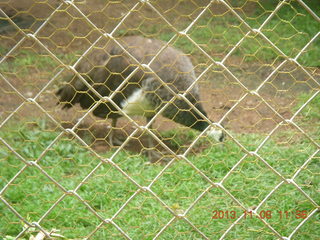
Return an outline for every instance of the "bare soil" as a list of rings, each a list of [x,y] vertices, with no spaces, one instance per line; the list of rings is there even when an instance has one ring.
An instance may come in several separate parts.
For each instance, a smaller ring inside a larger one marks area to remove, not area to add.
[[[261,87],[259,94],[263,99],[253,94],[243,97],[247,93],[233,77],[223,69],[216,69],[204,76],[200,83],[201,99],[210,119],[217,122],[223,119],[222,123],[227,130],[238,133],[259,133],[268,134],[281,120],[291,118],[297,103],[297,96],[303,93],[316,91],[317,87],[314,82],[305,72],[295,65],[287,64],[272,78]],[[13,87],[17,89],[25,98],[34,98],[50,78],[38,71],[34,71],[23,78],[18,78],[15,73],[5,75],[12,86],[8,85],[4,79],[0,78],[0,120],[1,124],[12,112],[16,112],[11,120],[23,120],[32,117],[44,118],[49,119],[39,107],[27,106],[17,109],[25,100],[17,94]],[[13,1],[1,4],[1,8],[14,20],[17,20],[17,25],[28,32],[33,32],[50,14],[60,1],[51,0],[44,4],[30,4],[30,1]],[[274,62],[270,63],[245,63],[241,57],[230,57],[225,64],[232,73],[249,91],[254,90],[263,82],[279,63]],[[86,15],[100,28],[109,31],[114,28],[121,18],[132,6],[132,1],[123,1],[119,3],[104,5],[103,1],[93,1],[89,6],[79,5]],[[111,147],[108,143],[107,138],[111,130],[109,120],[99,119],[89,114],[77,128],[77,133],[91,146],[98,152],[107,151]],[[52,117],[64,127],[72,127],[79,118],[86,113],[77,106],[64,112],[57,104],[57,99],[54,94],[58,83],[56,82],[46,88],[36,101]],[[88,48],[97,35],[95,31],[89,32],[84,37],[80,37],[70,42],[70,35],[61,33],[51,39],[52,46],[47,42],[49,49],[57,46],[66,53],[82,48]],[[191,10],[197,8],[199,12],[202,6],[206,6],[206,1],[191,1],[198,6],[180,6],[180,4],[171,6],[174,1],[158,1],[157,6],[163,11],[174,8],[187,14],[179,20],[189,22],[199,13]],[[2,21],[0,27],[2,38],[4,47],[12,48],[23,35],[14,29],[8,22]],[[62,27],[66,22],[70,22],[69,17],[77,14],[73,9],[67,9],[70,15],[62,13],[57,16],[44,32],[39,33],[43,38],[55,31],[56,26]],[[126,149],[139,154],[147,145],[147,135],[140,133],[126,145]],[[119,139],[124,140],[130,135],[135,128],[133,124],[129,124],[126,119],[121,119],[118,124],[115,134]],[[173,122],[160,117],[152,124],[156,132],[162,132],[180,127]],[[73,22],[68,27],[68,31],[76,36],[82,34],[88,26],[79,20]],[[140,9],[141,14],[134,14],[130,19],[131,24],[153,14],[150,9]],[[307,70],[318,82],[320,78],[320,70],[316,68],[308,68]],[[174,151],[178,152],[182,150],[169,140],[164,141]],[[222,7],[211,10],[217,14],[222,14],[226,10]],[[167,19],[174,19],[174,12],[166,11]],[[144,124],[144,120],[140,118],[133,118],[140,124]],[[158,150],[162,153],[162,147],[155,141]],[[247,6],[248,15],[253,9]],[[196,151],[200,151],[203,146],[199,146]],[[128,24],[123,27],[132,27]],[[102,12],[96,12],[103,8]],[[29,87],[25,87],[26,81]],[[277,112],[273,111],[270,106]]]

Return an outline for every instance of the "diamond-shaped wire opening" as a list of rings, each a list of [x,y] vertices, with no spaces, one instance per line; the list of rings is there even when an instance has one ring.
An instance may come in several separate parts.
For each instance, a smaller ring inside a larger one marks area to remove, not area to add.
[[[210,184],[193,168],[189,164],[182,160],[167,168],[152,186],[152,190],[169,206],[176,209],[176,211],[180,211],[184,212],[196,199]]]
[[[285,124],[281,124],[277,129],[265,143],[259,151],[259,155],[263,158],[276,170],[286,178],[292,177],[293,175],[317,149],[317,147],[301,132],[297,129],[291,125]]]
[[[50,15],[55,9],[54,3],[46,2],[42,2],[26,1],[22,2],[18,1],[5,1],[7,2],[2,1],[0,4],[2,10],[20,29],[27,33],[34,33],[40,26]],[[6,33],[17,31],[17,29],[8,21],[4,21],[4,27],[3,31]]]
[[[234,222],[240,217],[243,211],[224,191],[218,188],[212,188],[198,201],[192,209],[188,212],[187,217],[207,238],[212,239],[220,239],[223,234],[230,226]]]
[[[120,239],[127,239],[123,234],[123,233],[119,231],[116,227],[110,224],[103,223],[99,225],[98,225],[96,229],[91,233],[90,233],[89,237],[92,239]]]
[[[115,218],[114,221],[129,237],[134,238],[153,238],[168,222],[172,217],[168,210],[157,200],[149,193],[140,193],[134,197]]]
[[[49,20],[43,28],[37,33],[37,37],[49,50],[55,54],[62,56],[65,54],[67,49],[70,50],[71,48],[74,52],[82,54],[102,35],[88,22],[88,20],[79,13],[73,6],[69,6],[66,4],[59,9],[59,11],[55,11]],[[74,54],[70,54],[74,56]]]
[[[201,74],[201,77],[198,82],[199,84],[201,96],[200,97],[201,102],[205,109],[208,113],[208,118],[217,123],[223,117],[225,113],[233,107],[247,92],[242,87],[237,80],[236,80],[223,68],[220,66],[214,65],[205,72]],[[228,125],[228,123],[223,120],[222,124]]]
[[[115,168],[108,165],[102,165],[89,177],[91,178],[86,179],[77,192],[99,215],[106,219],[112,217],[138,189],[131,181],[124,176]]]
[[[120,120],[115,128],[111,127],[108,121],[101,119],[97,118],[90,114],[84,118],[82,122],[75,128],[75,133],[93,150],[98,153],[102,156],[110,156],[106,152],[119,148],[132,132],[132,126],[124,119]],[[130,149],[130,145],[132,145],[129,140],[129,143],[125,144],[124,148],[128,150]],[[111,140],[111,135],[116,137]]]
[[[254,34],[250,33],[231,54],[226,60],[225,66],[235,75],[239,80],[244,85],[250,90],[255,90],[259,85],[263,83],[264,79],[283,61],[283,57],[275,50],[273,46],[266,41],[258,34]]]
[[[9,55],[4,59],[0,66],[0,70],[4,78],[14,87],[26,98],[35,97],[38,92],[47,84],[48,80],[54,77],[61,69],[57,61],[52,57],[40,46],[33,40],[25,41]],[[4,81],[3,79],[0,81]]]
[[[82,239],[88,237],[89,235],[96,227],[101,221],[93,212],[86,207],[84,203],[79,200],[76,196],[72,195],[73,196],[66,196],[59,202],[55,206],[43,219],[40,224],[43,228],[48,229],[54,228],[60,230],[60,234],[62,234],[65,238],[72,239],[78,238]]]
[[[246,157],[232,172],[226,179],[224,182],[224,185],[227,190],[231,192],[231,194],[248,208],[254,209],[275,187],[279,183],[281,179],[271,170],[259,159],[254,157]],[[242,183],[240,184],[234,184],[236,183]]]
[[[244,211],[246,217],[244,217],[226,234],[225,239],[237,239],[239,236],[239,232],[241,232],[241,237],[243,236],[244,239],[277,239],[277,237],[274,232],[263,223],[259,218],[254,215]]]
[[[5,123],[1,128],[1,135],[4,140],[19,154],[28,161],[35,161],[42,153],[55,139],[59,133],[56,131],[58,126],[44,113],[33,103],[26,103],[16,111],[14,113]]]
[[[100,161],[94,154],[89,151],[87,147],[83,146],[74,136],[69,136],[66,134],[64,134],[51,146],[46,153],[38,163],[43,170],[48,174],[56,181],[60,184],[67,189],[73,189],[97,166]]]
[[[159,38],[161,35],[163,40],[168,40],[171,38],[173,30],[161,16],[152,9],[149,5],[145,4],[139,4],[134,10],[130,12],[130,13],[120,26],[116,29],[115,34],[120,36],[141,35],[150,38]]]
[[[271,107],[267,105],[265,101],[259,97],[253,94],[247,94],[237,101],[233,107],[233,110],[229,112],[223,116],[224,120],[228,125],[227,129],[228,128],[232,128],[232,130],[228,130],[228,135],[231,135],[232,145],[237,145],[241,147],[243,152],[252,151],[257,150],[257,148],[270,133],[272,131],[273,131],[282,120],[275,111]],[[239,115],[246,116],[247,121],[239,121]]]
[[[241,39],[249,30],[225,5],[221,3],[216,1],[211,4],[209,9],[205,11],[189,30],[187,34],[208,54],[215,60],[220,61],[225,57],[228,53]]]
[[[85,115],[88,110],[86,109],[82,109],[78,104],[71,102],[76,96],[76,94],[71,94],[71,99],[67,99],[61,100],[57,94],[59,87],[68,85],[70,88],[70,93],[76,89],[66,82],[69,79],[76,78],[72,72],[68,70],[63,70],[61,73],[48,81],[52,81],[47,84],[45,88],[42,89],[41,93],[37,96],[36,101],[46,112],[48,114],[64,128],[71,128],[77,123],[79,119]],[[60,110],[67,107],[67,110]],[[68,109],[69,105],[73,109]],[[63,85],[60,83],[66,81]]]
[[[189,57],[194,65],[193,69],[197,76],[198,76],[204,71],[206,67],[210,66],[213,62],[211,57],[209,53],[204,49],[203,49],[201,45],[197,45],[197,43],[188,34],[186,35],[178,35],[178,36],[174,38],[170,45],[174,48],[178,49],[184,53],[179,54],[182,55],[180,56],[186,55]],[[186,72],[188,71],[183,71]]]
[[[255,139],[261,138],[261,142],[282,120],[264,101],[260,97],[252,95],[248,95],[226,116],[225,120],[228,124],[235,132],[242,133],[249,133],[256,134]],[[246,146],[254,147],[258,142],[245,143],[242,139],[238,140]],[[246,121],[239,121],[240,118]]]
[[[268,79],[260,89],[259,93],[267,103],[271,106],[283,117],[287,119],[291,118],[302,102],[299,98],[304,99],[304,96],[310,95],[310,97],[316,92],[318,87],[314,80],[303,71],[300,67],[293,63],[286,62]]]
[[[2,196],[22,217],[30,222],[37,222],[40,218],[46,211],[52,207],[52,204],[60,198],[62,194],[61,190],[37,168],[34,166],[28,166],[24,171],[20,173],[18,177],[16,177],[14,181],[9,184]],[[3,214],[6,216],[10,216],[11,214],[9,208],[4,208]],[[16,236],[19,232],[15,232]],[[39,206],[43,206],[40,209]],[[21,228],[18,230],[21,231]]]
[[[198,141],[196,139],[200,133],[198,131],[192,130],[191,131],[189,127],[185,127],[181,125],[176,126],[175,123],[173,128],[171,120],[165,119],[161,119],[162,121],[159,125],[159,129],[156,129],[157,133],[162,141],[176,154],[183,154],[188,150],[188,156],[196,156],[198,157],[203,156],[207,156],[209,151],[204,151],[209,148],[212,150],[217,145],[222,143],[216,143],[216,141],[205,136],[200,137]]]
[[[177,219],[170,223],[170,224],[161,234],[161,235],[157,238],[162,240],[169,239],[204,239],[203,235],[199,231],[194,229],[189,223],[182,219]]]
[[[117,122],[117,126],[113,127],[111,125],[111,121],[107,118],[113,114],[119,114],[119,111],[111,111],[104,116],[104,118],[100,118],[96,117],[92,111],[88,114],[86,109],[82,109],[80,106],[76,105],[70,109],[66,111],[61,109],[59,112],[53,112],[54,116],[57,121],[61,122],[62,127],[67,128],[73,129],[76,135],[82,139],[89,147],[98,153],[104,154],[106,152],[118,148],[129,136],[133,132],[132,125],[125,118],[121,119]],[[102,107],[106,107],[107,110],[109,106],[103,103],[94,109],[102,109]],[[93,102],[92,106],[97,103],[98,102]],[[113,134],[114,138],[111,138],[111,134]],[[124,146],[125,147],[129,147],[129,144]]]
[[[11,150],[7,148],[3,142],[0,142],[0,150],[1,148],[0,155],[0,189],[2,190],[8,183],[25,165],[23,162],[23,160],[13,154]],[[1,138],[3,138],[2,134],[1,133]]]
[[[319,237],[320,232],[318,227],[319,225],[319,218],[317,213],[316,213],[302,225],[293,236],[294,237],[298,239],[308,238],[310,239],[317,238],[318,235]]]
[[[279,2],[251,1],[234,1],[226,0],[225,3],[226,1],[231,8],[244,20],[246,24],[250,25],[250,27],[255,28],[259,28],[261,25],[269,16],[275,9],[278,3]]]
[[[320,183],[319,178],[320,180],[320,167],[319,165],[320,153],[316,154],[311,158],[310,159],[307,165],[303,167],[299,173],[295,178],[295,182],[301,187],[303,191],[316,201],[319,195]]]
[[[310,214],[316,207],[294,186],[290,184],[282,184],[267,200],[258,211],[258,214],[267,222],[277,231],[283,236],[287,236],[292,233],[299,224],[310,215]],[[316,230],[316,226],[310,228],[310,232]],[[269,211],[269,215],[267,215],[267,211]]]
[[[178,147],[174,143],[171,137],[167,138],[162,136],[163,133],[159,131],[157,123],[160,117],[157,117],[156,120],[157,122],[149,128],[155,136],[151,135],[145,130],[139,131],[138,130],[134,136],[130,137],[130,140],[122,147],[126,150],[125,155],[126,155],[125,160],[118,161],[121,159],[117,158],[116,159],[117,162],[121,162],[121,164],[126,164],[124,163],[130,161],[130,155],[138,161],[136,166],[141,165],[139,164],[144,163],[140,161],[147,161],[150,163],[154,163],[165,164],[172,160],[176,156],[170,151],[176,152]],[[145,125],[144,121],[139,121],[140,119],[136,120],[142,123],[141,125]],[[124,130],[125,126],[120,130]],[[129,132],[133,132],[130,129]]]
[[[12,212],[9,209],[1,200],[0,203],[0,216],[2,224],[0,226],[0,231],[3,236],[11,236],[16,235],[21,231],[22,227],[22,223],[20,219]],[[7,227],[10,225],[10,228]]]
[[[8,16],[13,22],[17,24],[18,22],[14,20],[14,16],[17,16],[16,20],[18,18],[18,14],[17,10],[13,8],[9,5],[1,2],[0,5],[0,9],[4,12],[0,12],[0,15],[2,19],[1,22],[1,29],[0,42],[1,40],[0,57],[1,57],[11,50],[24,36],[21,29],[20,30],[19,25],[18,23],[18,28],[15,27],[10,20],[6,18]],[[32,19],[29,20],[32,21]]]
[[[0,80],[0,99],[6,99],[6,104],[0,104],[0,124],[4,122],[7,117],[11,114],[23,103],[24,99],[20,96],[19,92],[17,92],[8,80],[1,77]]]
[[[319,121],[320,113],[320,96],[319,92],[317,95],[312,94],[312,92],[308,92],[300,95],[297,101],[298,102],[294,108],[296,114],[298,110],[298,114],[294,117],[294,122],[305,132],[315,141],[318,143],[320,142],[320,125]],[[308,104],[305,107],[301,109],[301,108],[304,104]]]
[[[208,143],[206,143],[206,148],[200,152],[199,152],[194,155],[188,153],[187,157],[191,162],[196,167],[212,181],[215,182],[220,182],[229,172],[232,168],[245,154],[241,148],[233,141],[226,141],[223,146],[217,146],[213,145],[208,147]],[[202,140],[199,141],[202,143]]]
[[[177,2],[173,1],[150,0],[150,4],[160,12],[163,17],[179,31],[183,30],[184,29],[192,23],[198,15],[202,12],[204,8],[211,4],[208,0],[202,1],[191,1],[187,4],[184,3],[179,1]]]
[[[102,29],[106,32],[111,32],[118,26],[119,22],[123,20],[123,19],[137,3],[134,1],[127,1],[123,2],[113,1],[98,1],[93,4],[77,4],[75,1],[75,4],[80,10],[98,29]]]
[[[161,171],[164,167],[163,165],[167,163],[157,164],[152,165],[148,164],[149,159],[145,149],[140,152],[136,153],[132,151],[123,151],[123,150],[116,155],[113,160],[117,165],[121,169],[130,177],[139,184],[143,186],[148,186],[156,177]],[[151,151],[158,152],[160,159],[161,163],[161,157],[166,158],[166,157],[171,159],[174,157],[171,155],[167,155],[154,149],[158,146],[155,146]]]
[[[288,2],[284,2],[282,6],[266,25],[262,28],[262,32],[278,47],[287,55],[290,57],[294,57],[310,40],[318,31],[320,24],[319,22],[315,24],[309,24],[317,21],[306,9],[301,6],[301,4],[295,1],[290,1]]]

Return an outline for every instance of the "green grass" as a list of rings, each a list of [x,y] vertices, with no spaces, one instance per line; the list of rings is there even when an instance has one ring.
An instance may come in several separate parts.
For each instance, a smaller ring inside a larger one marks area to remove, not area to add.
[[[55,206],[40,223],[45,230],[57,229],[68,239],[80,239],[89,235],[102,222],[81,202],[84,201],[104,219],[111,218],[139,188],[134,183],[120,173],[115,167],[101,163],[99,158],[93,154],[76,139],[66,134],[49,147],[46,153],[37,163],[56,183],[47,177],[40,169],[33,165],[26,166],[21,159],[0,141],[0,191],[22,170],[18,176],[0,196],[6,201],[0,201],[0,239],[18,235],[24,227],[19,218],[6,206],[5,202],[9,203],[21,216],[31,222],[37,222],[54,204]],[[184,160],[179,160],[169,167],[159,179],[152,185],[151,190],[176,213],[183,212],[211,185]],[[278,172],[286,178],[291,178],[307,159],[317,150],[314,144],[295,129],[289,126],[282,126],[266,143],[258,153],[264,159]],[[247,156],[238,166],[222,185],[247,208],[257,206],[282,180],[260,160],[252,156]],[[150,192],[139,192],[127,205],[113,221],[133,239],[152,239],[173,216]],[[294,57],[318,30],[320,25],[305,11],[293,3],[287,6],[265,26],[263,31],[287,56]],[[188,32],[192,38],[218,61],[243,37],[247,30],[236,18],[228,16],[211,18],[207,14]],[[50,127],[46,121],[32,120],[25,122],[17,121],[1,128],[0,136],[21,156],[27,161],[36,161],[58,135],[59,131]],[[210,188],[188,213],[187,218],[210,239],[218,239],[232,223],[233,219],[212,219],[213,210],[235,211],[238,217],[244,210],[220,188]],[[272,211],[272,218],[265,220],[285,237],[302,221],[294,216],[296,212],[305,210],[308,214],[316,208],[291,184],[282,184],[258,211]],[[220,182],[230,170],[245,154],[229,137],[223,147],[202,139],[186,157],[213,182]],[[30,49],[24,49],[0,66],[0,70],[4,75],[14,73],[20,77],[33,72],[35,68],[41,72],[49,72],[59,66],[49,55],[40,54]],[[122,150],[113,161],[135,181],[142,186],[148,186],[164,167],[163,165],[146,165],[147,158],[138,154]],[[257,60],[269,62],[279,58],[279,54],[261,38],[251,34],[232,55],[243,56],[246,62],[253,62]],[[226,237],[226,239],[275,239],[271,232],[259,219],[247,217],[239,222]],[[304,130],[319,144],[320,140],[320,97],[318,94],[294,120]],[[319,198],[319,157],[319,152],[294,180],[316,202]],[[200,235],[182,219],[177,219],[162,233],[162,239],[202,239]],[[319,213],[315,213],[294,235],[295,239],[316,239],[320,234],[320,220]],[[174,130],[163,134],[164,139],[168,140],[174,148],[185,149],[196,136],[197,132]],[[319,66],[320,43],[318,39],[297,61],[307,66]],[[232,134],[250,151],[254,151],[265,136],[254,134]],[[148,33],[166,41],[172,37],[173,33],[160,25],[154,26],[141,26],[138,33]],[[114,226],[105,224],[93,235],[92,239],[121,239],[121,234]],[[206,59],[185,37],[179,37],[173,45],[198,58]],[[253,17],[245,20],[256,29],[268,16],[258,9]],[[70,64],[76,59],[74,54],[57,55],[66,63]],[[81,199],[71,194],[65,195],[61,188],[72,191],[83,181],[77,192]],[[300,101],[295,110],[311,97],[308,93],[299,97]],[[290,216],[280,219],[279,211],[288,212]],[[101,165],[89,178],[85,179],[99,163]],[[113,152],[107,152],[101,155],[105,158],[112,156]],[[23,239],[29,239],[30,234],[36,235],[36,229],[34,234],[29,231]],[[271,11],[273,6],[266,4],[265,8]],[[0,48],[1,55],[6,53],[7,49]]]
[[[294,58],[300,51],[318,32],[320,25],[305,9],[295,2],[291,2],[284,5],[280,10],[262,29],[262,33],[266,35],[283,53],[292,58]],[[213,16],[210,12],[206,12],[194,25],[188,32],[189,36],[211,56],[216,60],[221,60],[244,36],[250,30],[230,12],[223,15],[217,15]],[[258,34],[250,33],[231,56],[242,57],[244,61],[250,63],[259,61],[270,63],[274,61],[283,59],[283,56],[269,43]],[[167,41],[175,34],[173,30],[165,24],[150,25],[143,23],[138,29],[130,30],[123,30],[119,31],[119,35],[142,35],[151,36],[162,40]],[[245,15],[240,11],[237,12],[251,28],[259,28],[275,8],[278,1],[266,1],[260,3],[253,14]],[[305,66],[320,66],[320,61],[318,56],[320,55],[320,40],[318,37],[301,55],[298,59],[298,62]],[[173,45],[194,57],[194,61],[198,61],[206,58],[196,46],[184,36],[180,36],[176,40]],[[173,25],[179,30],[186,29],[191,22],[173,22]],[[306,2],[316,14],[320,14],[317,3],[312,2]],[[244,2],[238,4],[242,6]],[[232,6],[236,6],[234,2]]]
[[[317,34],[320,24],[300,4],[293,1],[284,4],[277,13],[265,26],[262,31],[271,41],[289,57],[295,57],[304,46]],[[230,12],[223,15],[213,15],[207,10],[188,32],[189,36],[211,56],[216,60],[221,60],[248,31],[249,29]],[[242,57],[245,62],[254,62],[258,61],[271,63],[275,60],[280,60],[283,58],[275,48],[257,34],[251,33],[240,45],[231,56]],[[23,50],[18,54],[22,57],[18,57],[13,61],[6,61],[1,67],[1,71],[20,72],[23,74],[29,73],[26,69],[36,66],[40,70],[44,69],[53,64],[58,65],[50,56],[45,55],[41,56],[32,50]],[[241,1],[231,2],[231,4],[248,25],[253,28],[259,28],[275,8],[278,2],[278,0],[260,2],[256,4],[255,11],[246,14],[242,11],[238,11],[240,6],[245,6],[246,1]],[[164,23],[154,24],[148,24],[148,22],[143,22],[139,27],[132,29],[119,29],[117,34],[122,35],[144,35],[168,41],[174,34],[173,30]],[[320,40],[318,37],[302,54],[298,59],[299,63],[305,66],[320,66]],[[193,56],[195,61],[207,58],[186,38],[182,36],[177,38],[173,45]],[[75,58],[74,54],[58,54],[59,59],[70,64]],[[180,30],[185,29],[191,23],[191,19],[189,22],[174,22],[173,25]],[[305,1],[308,5],[316,14],[320,14],[316,1]],[[9,49],[5,49],[1,46],[0,51],[1,55],[5,54]]]
[[[319,112],[320,106],[320,94],[318,94],[311,99],[311,95],[306,93],[299,96],[298,99],[299,104],[295,107],[295,111],[299,110],[302,105],[308,101],[309,100],[310,100],[309,104],[307,104],[305,108],[301,111],[301,115],[304,116],[302,117],[308,120],[315,120],[320,119],[320,110]]]
[[[1,74],[7,75],[14,74],[19,77],[23,77],[26,75],[43,73],[44,72],[51,72],[61,65],[52,57],[49,54],[39,53],[34,50],[30,48],[22,48],[18,50],[20,51],[16,51],[12,54],[1,64],[0,68]],[[68,54],[57,54],[57,56],[62,62],[66,64],[70,64],[74,63],[77,59],[77,53],[70,53]],[[5,55],[9,49],[0,48],[0,55]]]
[[[290,57],[295,57],[300,51],[315,35],[318,31],[320,24],[303,8],[299,4],[291,2],[290,4],[285,4],[280,10],[261,31],[285,54]],[[222,16],[213,16],[207,11],[188,32],[189,36],[211,56],[216,60],[221,60],[238,42],[250,30],[230,12]],[[6,73],[15,73],[21,76],[35,71],[35,65],[38,71],[51,71],[59,65],[53,58],[48,55],[39,54],[31,49],[26,48],[19,51],[13,55],[14,58],[4,62],[0,68],[1,72]],[[240,57],[246,62],[251,63],[256,61],[271,63],[275,60],[284,59],[277,50],[265,40],[257,34],[251,33],[230,56]],[[174,33],[169,27],[164,24],[141,24],[138,29],[128,30],[119,30],[118,35],[139,35],[143,34],[147,36],[158,38],[165,41],[171,39]],[[276,5],[276,1],[271,1],[262,4],[263,8],[258,8],[252,16],[239,15],[253,28],[259,28],[269,15]],[[305,66],[320,66],[320,40],[318,37],[302,54],[298,59],[298,62]],[[174,41],[173,45],[188,54],[192,54],[194,62],[199,62],[206,61],[207,57],[199,50],[187,38],[180,36]],[[57,57],[67,64],[73,63],[76,59],[75,53],[69,53],[67,54],[58,54]],[[174,24],[179,29],[183,29],[188,26],[189,22],[183,22]],[[316,4],[312,2],[308,3],[318,16],[320,13]],[[9,50],[2,47],[0,51],[1,56]]]
[[[311,99],[312,95],[306,93],[298,96],[298,103],[294,109],[294,111],[298,111],[304,103],[305,103],[310,100],[310,102],[301,110],[294,120],[298,125],[312,137],[315,138],[319,138],[320,134],[320,110],[319,112],[320,106],[320,94],[318,94]]]
[[[100,163],[99,159],[74,138],[68,135],[63,135],[51,146],[43,157],[38,161],[38,165],[62,187],[60,187],[34,166],[27,166],[14,154],[2,144],[0,154],[0,189],[7,185],[10,180],[23,168],[22,172],[1,195],[19,214],[30,222],[36,222],[55,204],[54,208],[40,223],[46,230],[57,229],[68,239],[79,239],[88,236],[101,222],[81,201],[85,202],[104,219],[111,218],[139,188],[125,177],[115,168],[107,164],[101,164],[89,178],[84,179]],[[167,204],[174,212],[182,213],[211,185],[184,160],[180,160],[172,164],[152,186],[151,190]],[[222,184],[247,208],[257,206],[282,180],[258,158],[247,156]],[[173,216],[150,192],[139,192],[113,221],[119,226],[133,239],[152,239]],[[275,169],[286,178],[290,178],[317,148],[298,132],[291,129],[283,129],[273,135],[258,153]],[[263,215],[263,211],[271,211],[273,217],[265,220],[284,236],[288,236],[303,219],[296,219],[296,211],[306,211],[308,215],[315,207],[291,184],[283,184],[258,211]],[[218,239],[234,220],[230,219],[212,219],[213,210],[234,211],[238,217],[243,213],[243,209],[220,188],[211,188],[197,203],[187,215],[189,220],[210,239]],[[4,126],[0,135],[17,153],[28,161],[36,161],[44,150],[54,141],[58,134],[43,121],[28,121]],[[192,163],[214,182],[220,182],[230,170],[245,154],[231,139],[226,140],[224,147],[211,143],[202,138],[196,147],[205,145],[202,151],[191,152],[187,157]],[[163,165],[146,165],[147,158],[128,151],[122,151],[113,159],[116,164],[141,186],[148,186],[164,167]],[[271,232],[260,220],[248,215],[246,219],[241,220],[227,236],[227,239],[275,239]],[[308,195],[315,200],[319,199],[319,153],[301,172],[295,180]],[[0,205],[0,237],[15,236],[23,229],[23,225],[1,200]],[[176,219],[162,235],[162,239],[201,239],[200,235],[183,220]],[[319,223],[319,214],[315,214],[296,234],[296,239],[314,239],[320,234]],[[175,130],[164,134],[165,138],[172,139],[177,146],[187,145],[196,137],[196,132]],[[252,134],[233,134],[251,152],[262,141],[263,136]],[[93,239],[121,239],[121,234],[111,225],[105,225],[93,235]],[[65,195],[61,188],[72,191],[84,180],[77,192],[82,200],[73,195]],[[281,218],[279,211],[288,211],[290,216]],[[110,157],[113,152],[105,152],[102,157]],[[30,231],[25,237],[37,234]],[[318,134],[316,141],[320,140]]]

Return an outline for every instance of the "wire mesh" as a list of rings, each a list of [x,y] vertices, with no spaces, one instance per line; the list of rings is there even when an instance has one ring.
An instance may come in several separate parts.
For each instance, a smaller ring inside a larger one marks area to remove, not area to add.
[[[1,53],[0,140],[0,238],[5,239],[227,239],[316,239],[319,234],[319,156],[320,126],[319,37],[320,13],[314,1],[201,0],[79,1],[1,1]],[[225,142],[219,142],[226,135]]]

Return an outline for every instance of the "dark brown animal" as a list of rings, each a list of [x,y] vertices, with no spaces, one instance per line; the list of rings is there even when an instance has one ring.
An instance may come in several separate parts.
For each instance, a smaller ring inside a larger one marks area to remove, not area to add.
[[[182,94],[193,84],[196,78],[191,61],[184,53],[172,47],[168,47],[163,50],[150,65],[151,72],[148,68],[144,69],[131,57],[134,57],[140,64],[148,64],[151,60],[166,43],[159,40],[145,38],[138,36],[129,36],[119,40],[125,51],[117,44],[111,40],[79,64],[76,69],[83,77],[101,96],[110,96],[125,80],[129,75],[136,71],[120,89],[116,93],[112,99],[117,106],[124,112],[129,115],[138,115],[145,116],[149,121],[168,101],[173,101],[160,113],[165,117],[185,126],[202,131],[210,125],[186,101],[180,98],[172,99],[175,95],[172,93]],[[91,108],[100,98],[93,92],[75,75],[69,78],[66,83],[57,93],[60,97],[60,102],[65,103],[64,107],[69,108],[78,102],[83,109]],[[102,118],[112,118],[115,127],[117,119],[123,115],[111,102],[101,103],[94,109],[93,114]],[[199,101],[200,99],[198,87],[196,83],[191,90],[186,94],[186,98],[204,115],[207,115]],[[223,131],[211,128],[207,134],[218,141],[222,141],[224,137]]]

